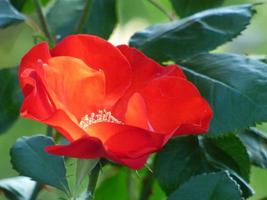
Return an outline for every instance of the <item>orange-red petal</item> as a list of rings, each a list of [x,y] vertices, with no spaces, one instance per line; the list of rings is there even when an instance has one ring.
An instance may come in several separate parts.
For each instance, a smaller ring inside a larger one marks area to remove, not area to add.
[[[117,163],[127,166],[132,169],[136,170],[142,168],[145,164],[149,156],[149,154],[147,154],[140,157],[136,158],[119,158],[113,155],[109,155],[108,158],[116,162]]]
[[[174,134],[175,135],[184,135],[189,133],[192,134],[198,134],[207,132],[209,128],[209,126],[211,119],[212,113],[211,109],[207,109],[206,112],[200,113],[200,115],[199,116],[195,118],[195,120],[188,123],[185,123],[180,126],[176,131]],[[206,107],[210,107],[209,106],[207,102],[203,102],[203,104],[206,104]]]
[[[54,100],[54,102],[57,102],[57,106],[69,112],[75,116],[78,122],[85,115],[100,109],[105,99],[105,79],[103,71],[98,71],[87,66],[82,60],[76,58],[63,56],[61,57],[56,57],[49,59],[47,64],[44,68],[45,77],[44,78],[48,89],[50,94]]]
[[[195,125],[204,132],[207,131],[207,124],[202,123],[203,121],[210,122],[212,115],[211,109],[205,99],[201,97],[196,87],[191,83],[185,79],[178,78],[174,77],[165,77],[157,79],[150,82],[147,86],[141,93],[146,103],[147,111],[149,120],[152,126],[156,132],[170,133],[169,132],[178,132],[179,128],[183,128],[184,130],[186,124],[186,134],[192,134],[196,132]]]
[[[37,73],[34,69],[25,69],[20,75],[20,81],[23,85],[22,90],[25,98],[21,107],[21,115],[24,117],[28,117],[37,120],[44,120],[50,117],[56,110],[55,106],[51,100],[50,96],[49,96],[40,76]]]
[[[72,141],[87,134],[77,125],[77,121],[73,121],[74,117],[61,108],[57,107],[58,102],[55,102],[48,90],[47,86],[44,80],[44,73],[43,66],[50,58],[47,52],[48,48],[46,43],[41,43],[29,51],[24,57],[20,65],[19,78],[24,97],[24,100],[21,109],[21,116],[39,121],[53,126],[61,132],[68,140]],[[43,61],[41,63],[40,57]]]
[[[106,102],[107,106],[112,106],[123,94],[128,87],[131,81],[131,69],[129,64],[126,58],[121,53],[118,49],[108,42],[96,36],[79,34],[66,37],[60,42],[51,51],[52,56],[69,56],[78,58],[82,60],[89,66],[95,69],[100,69],[104,71],[106,79],[106,98]]]
[[[61,145],[49,146],[45,148],[46,152],[57,155],[71,157],[83,159],[91,159],[104,157],[115,162],[129,167],[133,169],[138,169],[144,166],[145,163],[149,155],[150,154],[142,155],[141,157],[135,158],[122,158],[110,152],[107,152],[104,148],[102,144],[98,139],[91,137],[83,137],[67,145]]]
[[[25,70],[26,69],[36,69],[37,63],[40,63],[47,62],[51,57],[49,49],[47,42],[43,42],[36,45],[27,52],[23,57],[20,64],[19,70],[19,74]]]
[[[134,48],[132,48],[126,45],[121,45],[117,47],[125,56],[128,60],[131,65],[133,77],[131,87],[127,92],[127,93],[131,92],[135,92],[140,90],[140,88],[144,87],[147,83],[156,78],[158,78],[162,76],[174,76],[182,78],[186,78],[185,77],[182,71],[178,66],[179,65],[171,65],[164,67],[159,64],[150,58],[146,56],[140,51]]]
[[[151,130],[151,126],[150,126],[147,114],[146,106],[143,97],[138,93],[134,93],[130,98],[128,102],[127,108],[124,121],[127,125],[129,125],[145,129],[149,130],[150,128]],[[153,131],[152,129],[151,131]]]
[[[108,123],[99,123],[90,126],[88,130],[90,136],[83,137],[66,145],[62,145],[50,146],[46,148],[46,151],[53,154],[71,157],[86,159],[90,159],[95,158],[104,157],[113,161],[127,166],[134,169],[138,169],[143,167],[149,155],[150,154],[161,149],[165,142],[166,136],[161,134],[153,133],[147,131],[139,128],[124,125]]]
[[[79,139],[67,145],[63,145],[47,146],[45,150],[49,153],[64,156],[79,158],[84,159],[90,159],[102,157],[105,157],[105,151],[103,148],[101,141],[96,138],[95,138],[87,136]]]
[[[181,68],[176,65],[162,66],[153,60],[148,57],[138,50],[130,47],[126,45],[121,45],[117,47],[124,55],[128,60],[131,65],[132,71],[132,83],[130,87],[125,94],[113,108],[113,114],[117,117],[123,119],[125,114],[129,108],[128,103],[129,99],[134,93],[138,92],[144,88],[148,83],[154,79],[165,76],[166,77],[172,76],[181,78],[185,79],[185,76]]]
[[[88,129],[88,133],[90,136],[99,138],[101,140],[107,151],[112,153],[118,157],[131,158],[137,158],[146,154],[154,152],[160,149],[164,145],[167,135],[156,133],[151,132],[144,129],[139,128],[131,126],[121,124],[107,123],[98,123],[91,125]]]

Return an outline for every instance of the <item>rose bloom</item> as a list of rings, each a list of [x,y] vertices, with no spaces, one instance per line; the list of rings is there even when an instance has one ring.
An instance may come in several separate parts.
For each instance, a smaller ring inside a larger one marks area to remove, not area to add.
[[[176,65],[162,66],[146,56],[136,49],[125,45],[115,47],[108,42],[96,36],[79,34],[66,37],[50,50],[46,41],[33,47],[22,59],[19,69],[19,81],[25,98],[21,110],[21,116],[35,120],[50,125],[63,135],[70,144],[50,146],[45,149],[48,153],[83,159],[91,159],[103,157],[134,169],[142,168],[151,153],[159,151],[170,138],[178,135],[197,134],[207,132],[212,115],[211,108],[193,84],[187,80],[181,69]]]

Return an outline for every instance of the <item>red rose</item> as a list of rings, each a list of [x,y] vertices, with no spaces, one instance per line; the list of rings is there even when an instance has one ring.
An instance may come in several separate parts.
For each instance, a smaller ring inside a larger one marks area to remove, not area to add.
[[[106,41],[95,36],[85,35],[73,35],[66,38],[58,44],[53,49],[49,50],[47,43],[41,43],[33,47],[22,59],[19,70],[19,80],[25,98],[21,110],[21,116],[36,120],[54,127],[71,143],[67,145],[59,145],[47,147],[46,151],[53,154],[79,158],[95,158],[104,157],[134,169],[142,167],[150,154],[161,149],[172,136],[186,134],[197,134],[207,131],[212,116],[212,112],[208,104],[201,96],[195,86],[186,79],[182,71],[177,65],[161,66],[137,50],[124,45],[116,47]]]

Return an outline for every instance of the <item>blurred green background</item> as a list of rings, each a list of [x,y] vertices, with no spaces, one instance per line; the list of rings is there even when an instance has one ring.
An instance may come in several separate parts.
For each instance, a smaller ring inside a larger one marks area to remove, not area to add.
[[[135,32],[151,24],[168,20],[165,16],[154,7],[146,0],[119,0],[118,6],[119,20],[120,22],[109,40],[115,44],[126,43],[131,35]],[[216,50],[220,52],[232,52],[251,55],[257,54],[266,55],[267,53],[267,4],[257,6],[257,13],[248,27],[238,38],[231,42]],[[33,36],[35,32],[25,24],[19,24],[0,30],[0,68],[4,68],[17,66],[21,58],[29,48],[34,45]],[[5,134],[0,135],[0,153],[1,157],[0,166],[0,179],[18,175],[12,168],[10,163],[9,150],[13,143],[14,144],[17,138],[21,136],[32,135],[45,132],[46,127],[36,122],[25,119],[19,119],[12,128],[8,130]],[[255,167],[253,167],[251,171],[251,184],[257,194],[250,200],[258,200],[263,197],[267,196],[267,170],[263,170]],[[247,0],[226,0],[225,5],[253,2],[257,2],[259,1]],[[171,8],[168,0],[159,0],[162,5],[171,12],[170,8]],[[258,127],[267,133],[267,124],[263,124]]]

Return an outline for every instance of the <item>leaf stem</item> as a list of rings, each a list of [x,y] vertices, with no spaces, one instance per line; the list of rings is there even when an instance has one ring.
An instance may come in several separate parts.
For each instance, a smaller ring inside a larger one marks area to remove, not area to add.
[[[136,193],[135,189],[136,189],[133,180],[134,182],[133,178],[132,171],[131,169],[128,169],[127,174],[127,180],[126,178],[127,183],[128,199],[130,200],[137,199],[136,197]]]
[[[44,33],[39,26],[31,17],[27,17],[26,20],[26,24],[30,26],[34,31],[43,35],[46,35]]]
[[[148,172],[148,173],[144,178],[142,182],[142,187],[141,192],[139,198],[139,200],[148,200],[150,196],[152,193],[152,188],[154,181],[154,177],[152,173]]]
[[[34,3],[36,8],[39,19],[41,23],[42,28],[45,35],[51,43],[55,43],[55,41],[53,37],[50,32],[48,24],[46,21],[44,14],[42,10],[41,5],[39,1],[40,0],[33,0]]]
[[[94,193],[97,182],[99,175],[99,174],[101,167],[100,163],[98,163],[91,172],[89,176],[89,181],[87,189],[88,196],[86,200],[93,200],[94,198]]]
[[[83,31],[84,26],[88,17],[90,9],[92,4],[92,0],[87,0],[84,6],[84,8],[80,19],[77,26],[75,33],[82,33]]]
[[[167,16],[170,21],[174,20],[174,17],[166,11],[164,7],[158,2],[155,0],[147,0],[158,9],[166,16]]]
[[[47,126],[47,128],[46,135],[50,137],[53,137],[53,128],[51,126]]]

